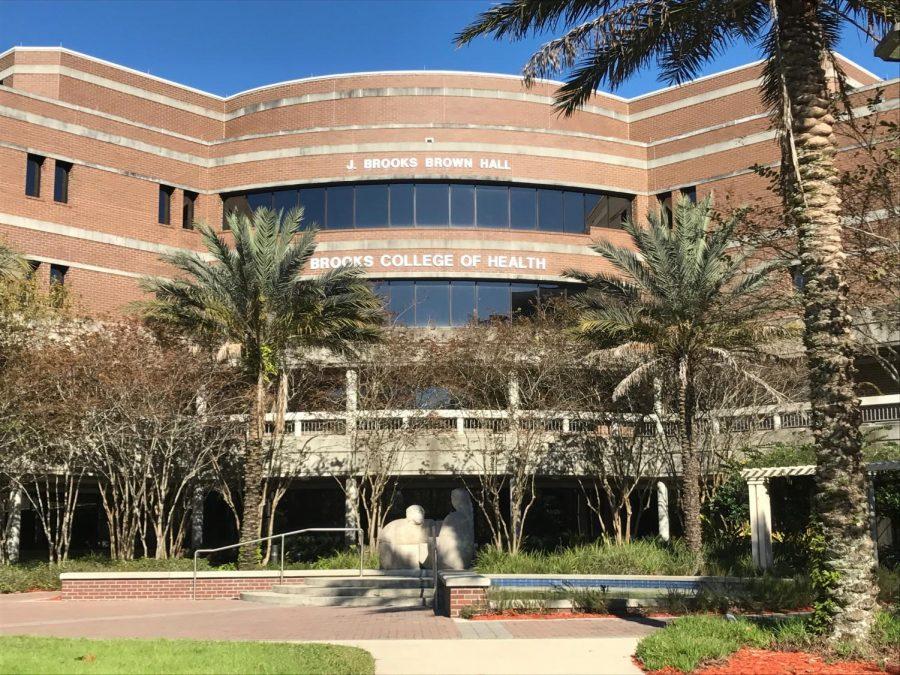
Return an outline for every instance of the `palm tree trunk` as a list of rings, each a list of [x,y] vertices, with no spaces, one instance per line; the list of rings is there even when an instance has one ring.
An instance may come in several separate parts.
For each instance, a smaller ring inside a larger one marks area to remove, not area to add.
[[[690,551],[698,556],[702,554],[702,537],[700,513],[700,462],[693,443],[694,396],[691,372],[687,359],[683,358],[678,361],[678,403],[680,423],[680,435],[682,472],[681,483],[681,502],[685,541]]]
[[[266,394],[266,385],[264,372],[261,367],[257,375],[254,400],[251,412],[250,431],[243,469],[244,485],[240,540],[244,541],[259,538],[262,526],[262,502],[264,498],[263,487],[265,464],[265,455],[263,441],[265,432]],[[243,545],[239,550],[238,567],[249,568],[258,565],[260,561],[260,545],[256,543]]]
[[[840,202],[835,185],[833,117],[829,111],[828,88],[824,66],[823,27],[816,14],[817,2],[806,0],[778,0],[779,36],[788,102],[791,115],[790,126],[795,154],[788,164],[796,168],[785,197],[786,216],[797,229],[800,260],[805,283],[802,291],[805,319],[805,345],[810,375],[810,396],[817,461],[817,509],[825,530],[827,567],[836,574],[827,591],[832,605],[831,638],[837,640],[861,640],[867,636],[875,614],[873,542],[870,535],[865,472],[861,448],[860,411],[853,380],[854,345],[844,277],[845,257],[841,241]]]

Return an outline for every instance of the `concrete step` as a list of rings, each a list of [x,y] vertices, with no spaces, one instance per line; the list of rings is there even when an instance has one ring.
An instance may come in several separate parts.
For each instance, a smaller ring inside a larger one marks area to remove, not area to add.
[[[432,597],[403,597],[339,596],[308,596],[286,593],[257,591],[255,592],[241,592],[240,600],[252,602],[285,606],[353,607],[432,607]]]
[[[336,586],[330,587],[295,585],[276,585],[271,588],[271,592],[293,595],[301,595],[309,597],[345,596],[364,597],[430,597],[434,592],[433,587],[413,587],[403,588],[363,586]]]
[[[308,587],[324,587],[328,588],[341,587],[368,587],[391,588],[431,588],[435,585],[430,577],[371,576],[357,577],[306,577],[304,585]]]

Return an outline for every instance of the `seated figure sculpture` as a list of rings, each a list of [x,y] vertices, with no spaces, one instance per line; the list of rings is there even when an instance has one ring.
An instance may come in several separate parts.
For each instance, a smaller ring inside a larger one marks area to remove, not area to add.
[[[454,509],[440,524],[436,541],[439,569],[462,570],[467,569],[471,566],[474,555],[474,513],[470,495],[466,489],[458,488],[451,491],[451,502]]]
[[[382,529],[378,542],[378,550],[381,569],[417,569],[430,564],[430,551],[429,542],[433,525],[432,521],[425,519],[425,511],[420,505],[412,505],[406,509],[406,517],[389,522]]]

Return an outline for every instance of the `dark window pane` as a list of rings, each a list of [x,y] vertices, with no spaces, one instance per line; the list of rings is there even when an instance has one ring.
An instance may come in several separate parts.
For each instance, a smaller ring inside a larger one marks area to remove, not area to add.
[[[327,188],[327,227],[330,229],[348,229],[353,227],[354,197],[354,188],[351,186],[340,186]]]
[[[388,185],[361,185],[356,187],[356,227],[387,227],[389,223],[388,212]]]
[[[557,298],[566,296],[566,291],[563,285],[556,283],[541,283],[539,286],[539,295],[541,303],[546,303],[552,301]]]
[[[55,264],[50,264],[50,284],[61,286],[64,284],[65,278],[69,268],[66,266]]]
[[[159,186],[158,213],[158,222],[161,224],[170,224],[171,214],[171,199],[173,191],[173,188],[166,186]]]
[[[272,208],[276,211],[281,211],[284,217],[293,209],[297,207],[298,201],[298,191],[293,189],[286,190],[278,190],[273,193],[273,201]]]
[[[389,312],[397,325],[414,325],[415,321],[414,284],[410,281],[392,281],[390,284],[390,297],[388,307]]]
[[[556,190],[542,189],[538,189],[539,219],[538,229],[549,231],[564,231],[563,197],[561,192]]]
[[[44,159],[42,156],[28,154],[26,160],[26,187],[25,191],[27,196],[40,197],[41,169]]]
[[[671,226],[672,222],[673,208],[672,192],[665,192],[657,195],[657,199],[659,212],[662,218]]]
[[[684,198],[688,199],[689,203],[696,204],[697,198],[697,193],[695,185],[690,187],[681,188],[681,192]]]
[[[614,228],[621,228],[626,220],[631,218],[632,200],[620,197],[609,197],[609,215],[607,227]]]
[[[414,223],[414,188],[413,184],[408,183],[406,184],[396,184],[390,186],[390,224],[394,227],[411,227]]]
[[[450,222],[452,226],[463,227],[470,227],[474,226],[475,216],[475,187],[472,185],[451,185],[450,190],[451,207],[450,216]]]
[[[388,281],[377,281],[372,284],[373,293],[381,299],[386,309],[389,305],[390,301],[390,285]]]
[[[272,209],[272,192],[260,192],[258,193],[252,193],[247,196],[249,208],[254,212],[260,208],[265,208]]]
[[[537,213],[536,190],[529,188],[520,188],[514,187],[510,189],[510,224],[513,229],[535,229],[537,224]]]
[[[302,225],[306,227],[313,227],[324,228],[326,223],[325,220],[325,188],[312,188],[299,190],[299,200],[304,209]]]
[[[190,191],[183,191],[182,218],[182,227],[185,229],[193,229],[195,209],[195,202],[198,194]]]
[[[228,222],[229,214],[244,215],[249,215],[250,211],[248,201],[246,195],[230,195],[228,196],[223,196],[224,201],[223,206],[223,229],[230,229]]]
[[[417,184],[415,197],[416,211],[416,225],[420,227],[429,227],[446,226],[449,222],[449,203],[448,184]]]
[[[419,281],[415,283],[416,289],[416,326],[445,326],[450,325],[449,281]]]
[[[537,284],[511,283],[511,308],[513,316],[521,315],[528,316],[534,313],[538,297],[538,288]]]
[[[451,324],[454,326],[464,326],[470,323],[475,317],[476,298],[475,297],[475,282],[467,281],[452,281],[451,286]]]
[[[55,164],[54,193],[54,201],[62,203],[68,203],[68,198],[69,178],[72,165],[69,163],[57,160]]]
[[[609,198],[605,196],[593,194],[585,194],[585,215],[586,229],[593,227],[607,227]]]
[[[509,191],[507,187],[491,186],[478,186],[476,191],[477,213],[478,227],[491,228],[509,228]]]
[[[484,322],[497,317],[508,318],[510,314],[510,292],[508,283],[500,282],[477,282],[477,312],[478,320]]]
[[[568,233],[584,233],[584,200],[583,193],[567,191],[563,193],[564,199],[564,230]]]

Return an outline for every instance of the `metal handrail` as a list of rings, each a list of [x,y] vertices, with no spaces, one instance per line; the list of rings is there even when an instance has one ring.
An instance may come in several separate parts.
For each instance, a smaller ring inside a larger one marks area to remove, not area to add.
[[[363,576],[364,553],[363,530],[359,527],[346,527],[342,528],[307,528],[271,535],[265,537],[243,541],[237,543],[216,548],[195,549],[193,559],[192,592],[192,600],[196,600],[196,587],[198,556],[202,553],[213,553],[271,540],[276,539],[281,539],[279,554],[280,559],[279,578],[279,583],[283,583],[284,577],[284,542],[286,537],[296,535],[313,532],[356,532],[359,550],[359,577]]]

